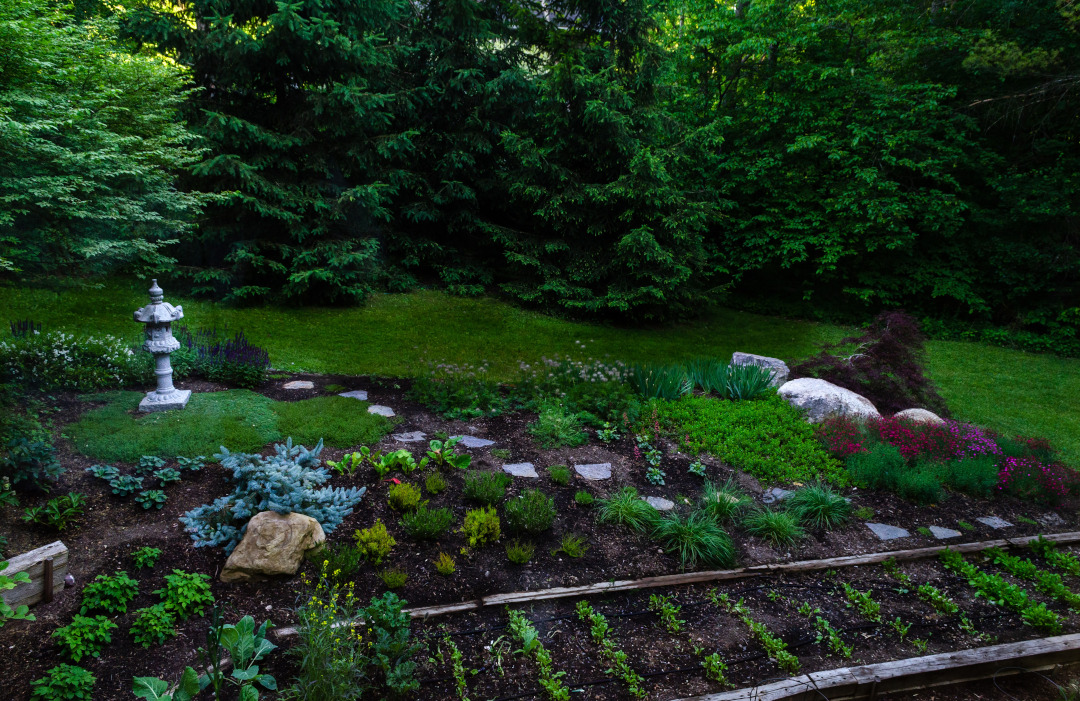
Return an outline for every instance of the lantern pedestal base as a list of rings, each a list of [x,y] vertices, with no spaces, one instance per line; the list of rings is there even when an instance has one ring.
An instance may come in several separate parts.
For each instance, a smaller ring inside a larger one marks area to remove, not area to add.
[[[155,391],[149,392],[140,403],[138,408],[140,412],[158,412],[184,408],[188,402],[191,395],[191,390],[174,390],[173,392],[162,395]]]

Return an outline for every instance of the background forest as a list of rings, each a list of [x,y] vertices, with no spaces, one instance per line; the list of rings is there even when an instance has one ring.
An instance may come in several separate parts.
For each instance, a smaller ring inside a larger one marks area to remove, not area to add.
[[[936,337],[972,337],[1024,348],[1080,356],[1080,4],[1077,0],[783,1],[633,0],[206,0],[60,4],[43,0],[3,0],[0,14],[0,276],[26,284],[60,274],[165,271],[183,275],[193,293],[237,302],[358,303],[371,291],[438,285],[458,294],[501,293],[543,310],[597,318],[664,320],[688,316],[710,302],[793,315],[860,321],[882,308],[902,307],[921,315]]]

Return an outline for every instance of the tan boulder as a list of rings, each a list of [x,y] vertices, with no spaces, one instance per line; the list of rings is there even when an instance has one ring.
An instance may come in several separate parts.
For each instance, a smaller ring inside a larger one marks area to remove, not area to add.
[[[292,575],[296,573],[305,554],[311,550],[321,549],[326,539],[323,529],[316,519],[298,513],[280,514],[270,511],[258,513],[249,520],[244,537],[230,555],[220,575],[221,582],[230,583],[254,580],[276,575]]]

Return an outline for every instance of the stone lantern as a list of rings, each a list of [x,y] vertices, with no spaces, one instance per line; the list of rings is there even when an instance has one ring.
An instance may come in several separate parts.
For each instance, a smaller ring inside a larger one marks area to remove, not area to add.
[[[149,293],[152,303],[134,312],[134,321],[145,324],[146,340],[143,347],[154,356],[157,381],[157,389],[148,393],[138,406],[141,412],[153,412],[184,408],[191,395],[191,390],[178,390],[173,386],[170,354],[179,348],[180,344],[174,337],[171,330],[171,323],[183,318],[182,307],[163,302],[163,291],[154,278]]]

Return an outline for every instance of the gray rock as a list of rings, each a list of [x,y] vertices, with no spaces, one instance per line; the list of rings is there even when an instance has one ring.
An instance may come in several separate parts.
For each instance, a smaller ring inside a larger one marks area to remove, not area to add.
[[[1067,522],[1058,514],[1053,512],[1049,512],[1035,517],[1035,520],[1045,526],[1052,527],[1064,526]]]
[[[459,445],[469,448],[481,448],[496,444],[495,442],[490,440],[480,438],[475,436],[467,435],[451,436],[460,439]]]
[[[575,471],[585,479],[592,481],[605,480],[611,478],[611,463],[599,463],[597,464],[586,464],[574,466]]]
[[[1013,524],[998,517],[994,516],[990,516],[986,517],[980,517],[975,520],[994,529],[999,529],[1013,526]]]
[[[787,382],[789,375],[789,369],[785,362],[779,359],[775,358],[740,352],[736,352],[732,354],[731,365],[755,365],[773,370],[773,376],[770,382],[770,386],[777,387]]]
[[[414,431],[397,434],[393,434],[394,439],[400,442],[412,443],[415,442],[421,442],[425,440],[427,434],[421,431]]]
[[[382,405],[372,404],[367,409],[368,413],[374,414],[386,417],[391,417],[395,416],[393,409],[387,406]]]
[[[809,422],[817,423],[832,415],[844,415],[863,420],[880,417],[879,412],[869,400],[853,392],[821,379],[811,378],[801,378],[784,383],[778,390],[778,394],[792,405],[805,411]]]
[[[886,524],[876,523],[866,523],[866,525],[880,540],[884,541],[909,537],[910,532],[902,528]]]
[[[643,499],[657,510],[660,511],[669,511],[673,509],[675,505],[673,501],[662,497],[648,496],[650,497],[643,497]]]
[[[945,539],[958,537],[962,535],[960,531],[938,526],[930,526],[929,529],[935,538],[940,539]]]
[[[503,464],[503,471],[516,477],[534,478],[538,478],[538,475],[533,464],[528,462],[523,463]]]
[[[309,389],[314,389],[314,384],[312,381],[304,380],[295,380],[285,383],[283,386],[284,389],[294,390]]]
[[[765,491],[762,497],[762,502],[765,504],[770,504],[781,501],[794,492],[792,491],[777,487],[773,487]]]
[[[893,417],[897,419],[902,419],[918,423],[931,424],[944,424],[944,420],[934,413],[928,410],[920,408],[913,408],[897,412]]]
[[[348,398],[353,398],[362,401],[368,401],[368,394],[366,390],[355,390],[338,394],[340,396]]]

